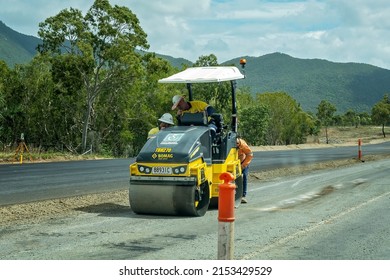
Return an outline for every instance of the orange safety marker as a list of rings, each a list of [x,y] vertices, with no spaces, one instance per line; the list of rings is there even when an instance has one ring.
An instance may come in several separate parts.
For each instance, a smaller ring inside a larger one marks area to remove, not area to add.
[[[358,140],[358,159],[361,160],[362,158],[362,149],[361,151],[362,141],[360,137]]]
[[[234,215],[235,195],[235,190],[236,186],[232,181],[234,180],[234,176],[230,173],[227,172],[220,174],[219,178],[225,182],[219,185],[218,209],[218,220],[222,222],[233,222],[235,219]]]
[[[233,259],[234,237],[234,222],[235,218],[234,214],[235,196],[235,191],[236,187],[234,183],[231,183],[234,181],[234,177],[231,173],[225,172],[220,175],[219,179],[225,181],[219,185],[218,210],[218,218],[219,222],[218,235],[218,260],[226,260]]]

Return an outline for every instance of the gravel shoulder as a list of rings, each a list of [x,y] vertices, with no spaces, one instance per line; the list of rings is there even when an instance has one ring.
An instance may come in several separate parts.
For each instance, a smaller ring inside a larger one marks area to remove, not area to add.
[[[98,212],[112,212],[129,209],[128,196],[128,189],[118,191],[73,197],[49,200],[0,207],[0,226],[29,223],[33,224],[52,219],[77,215],[83,212],[91,213]],[[332,161],[314,164],[297,166],[289,168],[284,168],[260,172],[251,172],[249,179],[251,181],[265,181],[288,175],[296,175],[318,170],[329,169],[356,164],[361,164],[361,161],[354,159]],[[252,147],[253,151],[261,151],[295,149],[331,148],[342,145],[346,146],[357,145],[350,142],[345,142],[340,144],[308,144],[300,145],[278,146]],[[390,158],[390,154],[381,156],[368,156],[364,157],[364,161],[372,161],[386,158]],[[373,140],[369,144],[377,143],[385,140]]]

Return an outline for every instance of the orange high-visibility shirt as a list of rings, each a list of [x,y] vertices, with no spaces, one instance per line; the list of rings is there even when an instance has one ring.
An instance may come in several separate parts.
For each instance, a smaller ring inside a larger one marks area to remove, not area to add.
[[[252,151],[248,145],[245,140],[241,139],[237,139],[238,156],[240,160],[242,168],[246,168],[250,163],[253,157],[253,155]]]

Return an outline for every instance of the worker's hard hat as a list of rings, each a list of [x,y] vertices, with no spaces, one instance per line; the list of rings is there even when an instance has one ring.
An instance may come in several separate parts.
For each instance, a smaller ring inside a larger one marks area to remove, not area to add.
[[[174,125],[173,118],[171,114],[169,113],[164,113],[159,120],[159,121],[172,125]]]
[[[175,95],[172,99],[173,107],[172,105],[172,110],[175,110],[180,101],[183,99],[183,96],[179,95]]]

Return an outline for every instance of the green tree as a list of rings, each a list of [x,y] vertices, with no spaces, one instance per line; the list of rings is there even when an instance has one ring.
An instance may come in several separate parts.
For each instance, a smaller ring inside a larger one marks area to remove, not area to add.
[[[196,67],[216,66],[219,66],[217,57],[213,54],[209,54],[211,55],[204,55],[200,56],[194,64],[193,66]]]
[[[147,133],[149,129],[156,126],[158,118],[164,113],[169,112],[172,105],[171,100],[173,94],[169,85],[162,85],[157,83],[158,79],[164,77],[173,72],[173,68],[167,61],[157,57],[154,53],[143,55],[142,60],[145,75],[134,83],[133,86],[122,94],[114,95],[110,94],[110,90],[105,91],[100,95],[94,113],[100,115],[93,124],[94,129],[97,133],[93,137],[96,147],[100,146],[105,151],[110,152],[115,156],[123,155],[130,156],[137,154],[144,144],[147,138]]]
[[[305,138],[313,129],[311,128],[313,124],[309,115],[304,112],[293,98],[287,94],[282,92],[277,92],[275,93],[267,93],[257,94],[257,99],[256,103],[260,105],[267,105],[269,112],[269,122],[267,134],[267,143],[271,145],[278,145],[283,144],[287,145],[293,143],[298,144],[304,142]]]
[[[149,53],[143,57],[143,62],[145,67],[146,75],[144,76],[141,90],[143,94],[142,99],[144,103],[148,105],[149,110],[142,112],[142,118],[148,122],[151,127],[147,127],[150,128],[156,126],[158,118],[163,114],[171,111],[172,101],[172,96],[180,93],[177,89],[177,85],[171,84],[158,84],[158,80],[175,73],[175,70],[169,62],[158,57],[154,53]]]
[[[247,142],[253,145],[266,145],[266,137],[269,123],[269,119],[268,108],[263,105],[257,105],[253,106],[244,108],[239,111],[240,118],[239,119],[239,126],[238,130],[242,137],[247,140]]]
[[[253,106],[251,105],[255,104],[255,100],[251,93],[250,88],[248,87],[241,87],[237,89],[237,106],[238,110],[248,107]]]
[[[9,143],[15,143],[23,132],[26,140],[30,145],[41,148],[46,149],[53,147],[62,150],[64,146],[71,150],[74,138],[74,136],[79,134],[80,129],[76,124],[81,120],[76,118],[78,110],[80,112],[80,106],[77,110],[77,103],[82,104],[78,99],[69,97],[64,84],[60,81],[55,84],[55,76],[53,79],[55,64],[50,64],[46,58],[41,56],[36,56],[30,63],[23,65],[19,65],[5,75],[7,82],[6,87],[6,100],[7,104],[1,126],[3,127],[2,139]],[[58,69],[61,74],[65,75],[67,69],[63,63]],[[71,135],[70,130],[74,130],[74,135]]]
[[[111,89],[111,94],[120,94],[127,90],[134,82],[136,78],[142,76],[141,56],[136,50],[149,48],[146,38],[146,34],[142,29],[136,16],[128,8],[117,6],[112,7],[108,0],[96,0],[83,18],[81,11],[73,8],[63,10],[54,17],[47,18],[44,22],[39,24],[39,29],[38,33],[43,42],[39,49],[41,53],[48,53],[54,56],[65,52],[69,55],[75,57],[76,63],[76,76],[80,76],[82,87],[77,94],[84,99],[85,105],[81,142],[82,151],[86,151],[88,132],[92,116],[94,103],[99,95],[105,90]]]
[[[3,113],[5,109],[4,90],[4,82],[2,79],[6,74],[9,71],[7,66],[5,62],[1,60],[0,61],[0,122],[2,118]],[[0,126],[0,133],[2,129],[0,124]],[[1,122],[0,123],[1,125]]]
[[[4,94],[5,89],[4,88],[4,83],[3,79],[7,72],[9,71],[7,66],[5,62],[1,60],[0,61],[0,135],[4,135],[3,118],[4,113],[6,108]],[[2,144],[2,140],[5,138],[2,136],[0,138],[0,144]]]
[[[25,133],[27,116],[26,111],[28,107],[26,95],[26,90],[22,82],[20,73],[21,71],[21,65],[15,65],[14,69],[9,69],[3,64],[0,68],[1,73],[0,78],[2,90],[1,91],[4,104],[1,113],[2,117],[0,120],[0,129],[1,127],[0,141],[9,146],[17,142],[20,137],[21,133]]]
[[[38,147],[46,149],[58,143],[57,147],[66,144],[62,136],[64,135],[62,127],[64,122],[64,115],[61,114],[64,106],[56,106],[55,97],[55,86],[52,79],[51,66],[44,57],[36,56],[32,61],[19,69],[19,75],[23,90],[23,111],[25,115],[23,131],[28,138],[30,143]],[[61,105],[74,106],[76,104],[63,104]]]
[[[385,130],[385,125],[389,123],[390,121],[390,102],[388,94],[384,95],[383,99],[374,105],[372,109],[372,121],[376,124],[378,124],[382,126],[382,133],[384,138],[386,137]]]
[[[306,143],[307,137],[308,135],[315,134],[316,124],[314,119],[307,113],[302,110],[297,110],[292,116],[291,120],[286,126],[284,130],[283,137],[286,144],[297,144]]]
[[[356,126],[355,127],[357,128],[359,125],[360,124],[359,120],[360,118],[354,110],[350,109],[344,114],[345,124]]]
[[[333,116],[337,109],[336,108],[333,104],[328,101],[324,100],[322,100],[318,106],[317,109],[317,118],[321,121],[321,125],[325,126],[326,140],[327,145],[329,143],[328,132],[328,127],[330,126]]]
[[[193,84],[192,87],[194,94],[194,98],[204,101],[214,107],[216,111],[222,114],[226,117],[231,111],[231,82],[222,82],[220,83],[211,83]],[[196,67],[219,66],[217,58],[214,54],[200,56],[193,66]]]
[[[370,114],[366,112],[363,112],[358,114],[361,126],[362,125],[368,125],[372,124],[371,116]]]

